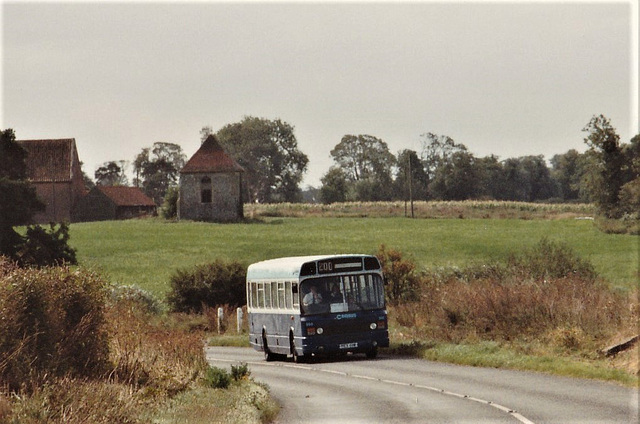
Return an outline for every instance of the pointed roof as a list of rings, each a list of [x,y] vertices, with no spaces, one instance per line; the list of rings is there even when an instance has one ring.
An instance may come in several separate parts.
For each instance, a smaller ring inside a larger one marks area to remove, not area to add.
[[[34,182],[67,182],[72,180],[73,176],[73,162],[77,155],[75,139],[71,138],[69,139],[52,139],[30,140],[17,140],[17,142],[23,146],[28,153],[26,157],[27,173],[29,179]]]
[[[188,173],[205,173],[228,172],[244,172],[244,169],[226,153],[214,135],[209,135],[199,149],[189,160],[185,165],[180,172],[183,174]]]
[[[156,206],[153,200],[142,192],[139,188],[135,187],[119,186],[98,186],[94,187],[110,199],[118,206]]]

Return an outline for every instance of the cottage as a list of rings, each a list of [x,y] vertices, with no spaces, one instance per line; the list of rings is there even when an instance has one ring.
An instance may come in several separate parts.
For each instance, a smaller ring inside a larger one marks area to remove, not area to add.
[[[147,196],[138,187],[112,186],[96,186],[83,198],[78,203],[75,216],[78,221],[88,221],[111,220],[135,218],[137,217],[155,215],[156,211],[156,206],[152,199]]]
[[[27,169],[27,177],[35,188],[38,198],[46,205],[46,209],[33,217],[34,223],[65,222],[71,222],[73,217],[73,211],[78,202],[86,193],[78,154],[75,139],[26,140],[17,140],[27,151],[26,161]]]
[[[242,174],[245,170],[229,156],[225,152],[214,135],[210,135],[203,143],[199,149],[189,160],[180,172],[178,211],[178,219],[184,219],[206,221],[230,221],[239,219],[243,217],[242,187]]]

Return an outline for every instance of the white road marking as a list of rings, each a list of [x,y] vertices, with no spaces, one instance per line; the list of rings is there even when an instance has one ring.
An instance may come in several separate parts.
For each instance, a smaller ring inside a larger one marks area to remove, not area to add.
[[[235,363],[244,363],[254,365],[290,368],[321,372],[330,374],[334,374],[359,379],[376,381],[387,384],[413,387],[431,391],[446,395],[480,403],[493,407],[508,414],[519,421],[524,424],[536,424],[513,409],[507,407],[490,401],[452,392],[439,388],[421,385],[415,385],[411,383],[405,383],[392,380],[382,379],[361,375],[351,374],[344,372],[317,368],[310,366],[297,365],[278,363],[272,363],[252,361],[246,362],[235,360],[213,358],[209,357],[208,360],[220,362]]]

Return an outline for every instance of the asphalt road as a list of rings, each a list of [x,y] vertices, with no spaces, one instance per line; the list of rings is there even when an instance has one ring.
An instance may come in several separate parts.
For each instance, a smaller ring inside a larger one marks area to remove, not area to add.
[[[211,347],[206,349],[207,359],[211,365],[225,368],[243,362],[248,364],[253,378],[268,385],[272,395],[283,405],[277,424],[320,423],[522,423],[528,424],[555,423],[638,423],[638,390],[596,381],[558,377],[535,373],[451,365],[387,355],[383,352],[373,361],[357,355],[306,364],[296,364],[289,360],[282,362],[265,362],[261,353],[248,348]]]

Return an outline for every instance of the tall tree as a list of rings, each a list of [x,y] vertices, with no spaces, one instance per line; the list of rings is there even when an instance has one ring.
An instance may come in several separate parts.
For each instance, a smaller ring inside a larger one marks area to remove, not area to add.
[[[479,179],[474,156],[465,150],[455,152],[436,169],[434,178],[430,185],[430,189],[434,197],[443,200],[465,200],[477,197],[479,190]]]
[[[128,180],[125,173],[126,161],[122,160],[117,162],[114,161],[106,162],[101,166],[97,168],[94,174],[97,185],[108,186],[124,186],[128,185]]]
[[[397,158],[397,166],[395,182],[396,199],[408,199],[410,194],[412,199],[417,200],[428,200],[428,190],[429,178],[417,153],[412,150],[406,149],[399,152]]]
[[[497,155],[491,155],[486,157],[476,159],[475,164],[477,170],[478,184],[478,192],[476,196],[478,198],[492,199],[501,200],[505,200],[505,192],[504,192],[506,184],[505,177],[505,172],[502,164]]]
[[[346,201],[347,197],[348,185],[347,178],[343,170],[338,167],[331,167],[327,173],[321,179],[322,186],[320,190],[320,195],[323,203],[328,204]]]
[[[618,207],[620,190],[624,182],[624,160],[619,141],[619,136],[608,118],[602,115],[594,116],[583,129],[586,134],[584,141],[589,147],[588,153],[593,160],[594,167],[590,171],[590,178],[588,178],[588,188],[600,212],[607,217],[616,218],[619,213]]]
[[[217,132],[216,136],[227,153],[246,170],[243,179],[246,196],[251,202],[269,203],[274,202],[295,202],[300,201],[302,197],[300,185],[309,160],[307,156],[299,150],[293,126],[279,119],[275,120],[246,116],[242,121],[226,125]],[[200,133],[205,138],[211,131],[210,127],[204,127]]]
[[[382,140],[376,137],[368,135],[345,135],[330,153],[336,163],[340,166],[351,181],[357,181],[369,179],[385,180],[391,178],[391,170],[396,161],[395,156],[390,152],[386,143]]]
[[[137,186],[141,185],[144,192],[154,200],[156,204],[161,205],[169,187],[177,185],[179,177],[179,171],[184,166],[186,158],[180,146],[176,144],[163,142],[155,142],[151,148],[143,148],[141,152],[136,157],[133,163],[134,172],[136,176],[134,181]]]
[[[393,194],[392,179],[392,170],[396,163],[396,159],[384,141],[376,137],[368,135],[345,135],[330,153],[334,160],[344,173],[349,183],[350,200],[371,201],[391,200]]]
[[[435,178],[436,170],[442,165],[450,161],[454,153],[459,152],[467,152],[466,145],[456,143],[451,137],[444,135],[438,135],[430,132],[421,135],[422,153],[422,159],[425,171],[430,179]]]
[[[548,199],[554,196],[555,193],[554,186],[549,170],[542,155],[521,157],[521,165],[525,176],[527,196],[525,200],[531,202]]]
[[[563,201],[572,201],[580,199],[580,182],[582,178],[581,155],[577,150],[571,149],[565,153],[554,155],[550,161],[552,166],[551,172],[551,176],[558,187],[559,193]]]
[[[8,129],[0,132],[0,253],[14,258],[23,239],[12,227],[29,224],[33,215],[37,212],[44,210],[45,206],[42,202],[38,200],[35,188],[27,180],[26,151],[16,141],[13,129]]]

